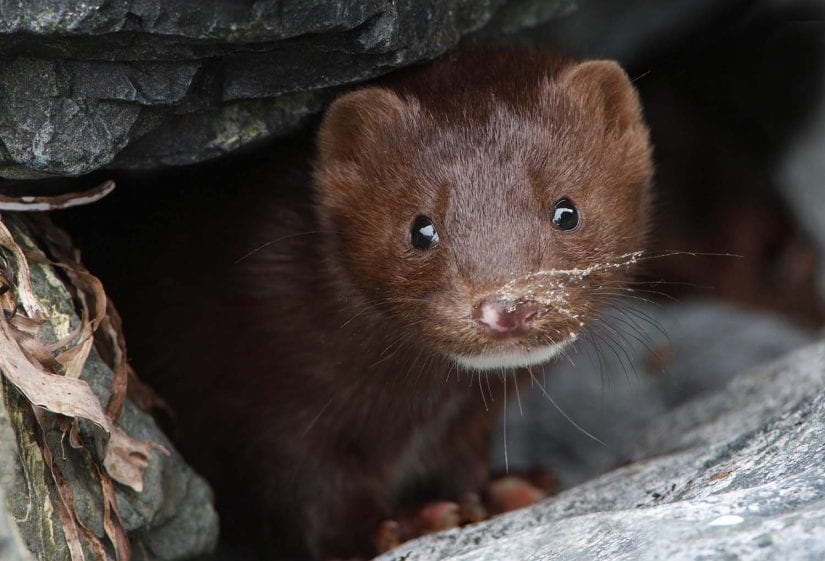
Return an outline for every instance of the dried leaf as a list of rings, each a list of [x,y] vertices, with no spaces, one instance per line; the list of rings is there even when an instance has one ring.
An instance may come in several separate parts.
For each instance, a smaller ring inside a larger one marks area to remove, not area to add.
[[[11,282],[7,277],[4,271],[0,268],[0,313],[3,313],[7,317],[12,317],[16,312],[16,301],[13,294]],[[0,260],[2,260],[2,255],[0,255]]]
[[[157,409],[166,413],[170,418],[174,418],[174,414],[170,406],[152,388],[141,381],[126,358],[128,354],[120,314],[110,300],[107,304],[107,312],[99,328],[95,333],[100,336],[96,341],[98,351],[113,371],[115,375],[112,382],[113,392],[106,408],[107,415],[116,420],[121,413],[127,395],[141,410],[148,412]]]
[[[144,383],[136,374],[127,363],[128,373],[128,396],[133,403],[143,411],[150,412],[157,409],[164,412],[170,419],[174,420],[176,416],[170,405],[162,398],[158,395],[152,387]]]
[[[0,318],[0,369],[9,381],[17,387],[33,405],[67,416],[88,419],[105,430],[109,427],[109,420],[104,414],[97,399],[85,381],[49,373],[30,361],[18,343],[10,325],[4,318]]]
[[[19,302],[23,305],[26,314],[29,318],[37,320],[45,317],[40,305],[35,296],[31,283],[31,276],[27,260],[22,250],[14,240],[4,223],[0,219],[0,245],[11,251],[15,258],[16,272],[14,283],[18,291],[17,298]]]
[[[150,452],[155,449],[169,456],[169,451],[160,444],[150,441],[136,439],[131,437],[117,425],[113,425],[109,440],[106,444],[104,460],[104,466],[113,479],[129,486],[138,492],[142,492],[144,483],[143,476],[149,464]]]
[[[64,349],[77,339],[84,327],[82,323],[79,323],[75,328],[70,331],[67,335],[55,342],[44,345],[47,350],[52,353],[57,351],[60,349]]]
[[[110,438],[103,448],[104,466],[114,479],[140,492],[143,488],[143,474],[148,464],[149,453],[153,448],[168,454],[167,450],[161,445],[131,438],[106,416],[97,398],[84,380],[49,373],[30,361],[16,340],[14,332],[5,318],[0,318],[0,369],[11,383],[17,387],[32,404],[62,415],[89,420],[106,432]]]
[[[17,315],[9,322],[17,341],[27,358],[35,360],[41,366],[49,371],[56,372],[60,370],[60,365],[53,356],[35,336],[20,328],[21,320],[25,317],[21,315]]]
[[[88,204],[98,201],[112,192],[115,187],[114,181],[108,180],[101,184],[85,191],[54,196],[14,196],[0,195],[0,210],[23,211],[48,211]]]
[[[92,331],[96,330],[101,321],[105,318],[107,309],[107,298],[102,283],[78,262],[71,263],[66,262],[57,264],[65,269],[77,291],[83,310],[88,312]],[[94,304],[93,309],[90,309],[87,301],[91,298]]]
[[[108,343],[107,347],[111,352],[110,365],[114,373],[112,384],[113,392],[106,407],[106,413],[111,419],[116,420],[122,412],[128,392],[130,377],[137,377],[126,359],[127,353],[125,338],[123,334],[121,317],[110,300],[107,304],[106,314],[101,324],[100,333],[106,336]]]
[[[111,368],[114,374],[112,382],[112,393],[106,408],[106,414],[115,423],[119,417],[129,391],[129,381],[136,377],[126,358],[126,346],[119,314],[105,293],[102,283],[83,266],[79,259],[79,253],[74,247],[68,235],[43,216],[37,222],[51,253],[60,261],[56,263],[38,255],[33,257],[63,269],[72,282],[71,287],[82,309],[81,313],[86,319],[89,308],[88,303],[90,299],[95,303],[90,323],[80,322],[84,328],[82,338],[91,333],[94,337],[98,352]],[[75,358],[69,355],[68,359]]]
[[[64,368],[65,376],[71,378],[78,378],[80,375],[90,352],[94,341],[91,333],[85,334],[81,338],[81,342],[74,346],[67,349],[58,355],[56,359]]]
[[[119,316],[107,298],[102,285],[79,261],[79,254],[67,236],[44,218],[37,220],[42,226],[52,253],[59,262],[51,264],[63,268],[70,283],[67,287],[74,295],[81,315],[79,324],[67,337],[49,346],[43,345],[36,336],[46,317],[32,289],[27,257],[42,262],[51,262],[39,253],[26,254],[16,243],[5,226],[0,220],[0,246],[9,250],[14,258],[14,282],[8,276],[9,263],[0,257],[0,371],[30,402],[42,434],[38,442],[60,498],[58,510],[72,560],[85,561],[84,542],[98,561],[110,561],[103,542],[77,518],[72,490],[63,477],[45,437],[44,419],[45,411],[57,414],[56,425],[61,433],[61,450],[67,435],[71,446],[87,456],[96,471],[104,499],[104,529],[115,550],[117,561],[130,561],[131,549],[117,505],[113,479],[140,492],[152,449],[168,454],[168,450],[156,443],[132,438],[116,422],[122,411],[130,380],[138,381],[126,359],[126,349]],[[87,383],[79,377],[95,341],[109,358],[114,373],[113,392],[105,411]],[[78,419],[87,419],[99,428],[96,443],[102,467],[79,438]],[[56,360],[52,353],[62,348]],[[12,289],[17,287],[17,300]]]
[[[51,457],[49,448],[44,442],[41,446],[41,450],[45,450],[43,458],[50,457],[50,471],[56,486],[60,500],[60,510],[61,520],[70,550],[70,554],[73,561],[80,561],[86,559],[78,533],[83,535],[85,542],[93,553],[97,561],[111,561],[100,538],[79,520],[76,514],[73,492],[58,466]],[[72,529],[68,535],[65,531],[67,525]],[[125,557],[122,561],[128,561],[129,557]],[[79,551],[80,556],[76,557]]]
[[[76,419],[72,421],[71,426],[69,430],[69,441],[72,448],[79,449],[84,447],[82,440],[81,442],[79,425]]]
[[[33,320],[20,313],[17,313],[17,308],[15,303],[15,309],[13,313],[6,316],[17,331],[30,337],[35,338],[45,320]]]
[[[117,504],[115,489],[111,479],[97,467],[101,485],[101,489],[104,500],[104,530],[106,534],[115,548],[115,556],[118,561],[128,561],[131,557],[131,546],[128,539]]]
[[[38,440],[45,464],[48,468],[54,482],[58,496],[58,512],[72,561],[85,561],[85,556],[80,538],[80,532],[74,506],[73,494],[55,463],[51,450],[46,442],[43,414],[42,410],[32,408],[40,431]]]
[[[62,526],[72,561],[85,561],[85,556],[80,538],[80,532],[78,523],[75,514],[73,500],[69,501],[64,497],[72,492],[62,476],[55,475],[55,466],[53,460],[49,459],[49,467],[59,494],[58,510]],[[48,450],[48,446],[44,446],[42,450]]]
[[[87,545],[91,548],[97,561],[110,561],[110,558],[100,538],[93,532],[79,521],[78,520],[78,525],[86,540]],[[129,561],[129,558],[125,558],[121,561]]]
[[[132,439],[105,414],[98,400],[86,382],[78,378],[56,375],[45,370],[42,365],[45,348],[32,338],[19,339],[13,327],[4,317],[0,317],[0,367],[7,379],[19,389],[33,405],[68,417],[88,419],[108,434],[108,440],[101,450],[105,466],[114,479],[139,491],[143,489],[143,474],[147,466],[150,451],[154,449],[169,454],[161,445]],[[18,294],[29,315],[45,317],[32,291],[27,260],[4,224],[0,221],[0,245],[10,250],[16,257]],[[96,327],[105,315],[106,305],[105,294],[99,281],[86,271],[67,266],[66,270],[85,286],[95,301],[94,315],[88,323],[92,328]],[[30,358],[34,353],[41,356],[40,364],[33,363]],[[89,351],[77,350],[77,356],[87,356]]]

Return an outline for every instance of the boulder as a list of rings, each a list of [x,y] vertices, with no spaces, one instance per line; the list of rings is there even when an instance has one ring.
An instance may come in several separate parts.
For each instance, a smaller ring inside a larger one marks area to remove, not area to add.
[[[150,455],[142,492],[116,484],[116,498],[123,524],[131,543],[133,559],[151,561],[189,558],[212,550],[217,540],[218,522],[210,488],[183,460],[149,415],[128,400],[118,423],[132,437],[158,443],[169,451],[168,455],[155,449]],[[30,551],[33,558],[51,561],[70,560],[70,555],[59,514],[59,498],[37,441],[39,432],[30,405],[7,379],[2,379],[0,390],[0,495],[5,495],[5,510],[0,506],[0,559],[26,560]],[[61,440],[60,431],[48,421],[45,437],[53,450],[60,450],[59,469],[71,489],[78,520],[105,543],[101,486],[88,453],[76,449]],[[33,288],[42,306],[49,313],[48,324],[42,331],[46,340],[56,340],[68,334],[78,323],[71,299],[55,269],[48,265],[32,264]],[[112,390],[112,371],[93,350],[81,374],[102,404],[106,403]],[[17,241],[22,247],[33,248],[34,244],[25,225],[13,215],[3,214],[4,222],[11,227]],[[81,425],[81,433],[89,440],[91,427]]]
[[[0,156],[0,177],[31,178],[53,175],[81,175],[102,167],[143,168],[192,163],[220,155],[253,141],[295,130],[320,109],[336,88],[364,80],[410,64],[434,58],[457,44],[463,36],[486,25],[511,31],[526,25],[535,25],[570,9],[572,0],[531,1],[527,0],[368,0],[361,2],[294,0],[266,0],[249,4],[226,0],[195,2],[184,0],[153,1],[63,0],[56,2],[0,2]]]

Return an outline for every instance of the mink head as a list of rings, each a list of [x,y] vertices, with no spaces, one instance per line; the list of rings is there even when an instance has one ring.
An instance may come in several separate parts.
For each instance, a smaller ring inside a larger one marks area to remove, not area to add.
[[[651,152],[637,94],[623,70],[611,61],[556,62],[522,70],[522,77],[495,79],[452,76],[463,83],[441,92],[424,73],[417,79],[426,89],[370,88],[346,94],[332,104],[321,127],[315,179],[321,227],[329,235],[329,256],[349,290],[418,343],[434,348],[467,368],[486,369],[526,366],[546,361],[577,336],[616,287],[642,247],[648,220]],[[431,72],[451,74],[448,60]]]

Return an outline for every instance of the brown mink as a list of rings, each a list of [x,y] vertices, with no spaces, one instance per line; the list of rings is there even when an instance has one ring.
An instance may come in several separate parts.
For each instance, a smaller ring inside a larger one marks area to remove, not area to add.
[[[488,432],[497,415],[487,400],[510,378],[559,354],[588,323],[642,247],[649,214],[651,150],[637,95],[626,74],[612,61],[573,61],[544,53],[511,52],[457,53],[339,97],[328,110],[318,132],[317,153],[306,181],[290,181],[283,170],[241,185],[223,185],[227,196],[150,250],[154,262],[149,271],[137,271],[124,310],[127,332],[142,372],[176,409],[183,451],[213,483],[228,538],[263,543],[275,557],[326,559],[375,554],[375,529],[410,505],[433,499],[451,500],[482,487],[487,477]]]

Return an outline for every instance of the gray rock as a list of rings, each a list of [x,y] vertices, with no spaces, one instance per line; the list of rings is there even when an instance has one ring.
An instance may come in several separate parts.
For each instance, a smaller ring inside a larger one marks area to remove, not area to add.
[[[778,182],[791,209],[815,243],[820,255],[817,283],[820,296],[825,298],[825,259],[821,259],[825,252],[825,192],[822,188],[822,180],[825,175],[825,162],[822,157],[825,146],[825,97],[820,96],[820,101],[802,131],[792,142],[776,172]],[[820,61],[825,61],[825,48],[819,53]],[[821,77],[820,89],[825,87],[825,77]]]
[[[29,553],[26,549],[20,536],[16,525],[10,518],[5,509],[0,508],[0,561],[30,561],[31,557]],[[0,488],[0,505],[4,504],[3,502],[4,498],[2,490]]]
[[[701,396],[658,418],[637,441],[631,464],[573,488],[528,509],[507,514],[483,523],[410,542],[377,559],[382,561],[451,560],[659,560],[816,560],[825,558],[825,342],[795,352],[771,365],[734,379],[720,391]]]
[[[463,36],[484,26],[501,7],[506,8],[490,27],[511,30],[540,23],[571,8],[571,0],[528,1],[524,0],[369,0],[362,2],[317,2],[309,0],[264,0],[252,5],[231,0],[150,2],[146,0],[30,2],[0,0],[0,159],[0,176],[10,178],[84,174],[105,166],[147,168],[200,161],[272,135],[290,133],[319,111],[334,88],[368,79],[397,68],[436,57],[457,44]]]
[[[538,46],[586,58],[614,58],[628,65],[641,60],[649,60],[652,51],[661,53],[670,46],[680,44],[691,31],[701,28],[715,17],[737,5],[737,0],[661,0],[654,2],[643,0],[589,0],[578,3],[577,8],[560,14],[569,17],[545,18],[531,22],[522,14],[516,19],[517,25],[510,27],[505,22],[486,28],[469,39],[475,43],[490,41],[501,44]],[[537,7],[541,7],[541,2],[528,2]],[[497,17],[507,12],[504,8]]]
[[[217,541],[218,521],[209,487],[183,460],[149,416],[127,401],[119,423],[131,436],[160,443],[172,452],[169,456],[154,451],[144,477],[145,489],[139,493],[122,486],[117,486],[116,498],[133,550],[133,559],[146,561],[182,559],[205,553],[213,549]],[[57,498],[34,437],[36,431],[29,408],[15,389],[4,381],[0,395],[0,492],[4,493],[6,510],[0,507],[0,560],[5,548],[14,552],[10,544],[16,530],[35,558],[53,561],[69,560],[69,555],[57,512]],[[55,450],[63,450],[60,469],[71,486],[79,520],[97,536],[104,536],[101,493],[86,456],[68,446],[61,446],[59,430],[51,430],[46,435]],[[52,269],[43,265],[33,265],[34,290],[50,315],[51,329],[45,333],[46,339],[55,339],[78,322],[69,295]],[[104,404],[110,395],[112,372],[93,351],[81,375]],[[3,220],[12,226],[19,243],[33,247],[26,228],[10,214],[6,213]],[[7,539],[3,524],[9,519],[17,522]],[[26,559],[20,556],[9,559]]]
[[[5,499],[3,491],[5,484],[0,484],[0,561],[31,561],[31,556],[26,548],[20,535],[16,524],[12,519],[6,509],[3,507]],[[0,440],[7,444],[9,434],[5,431],[11,428],[7,426],[0,429]],[[3,455],[10,450],[3,449],[3,453],[0,458],[9,458],[13,456]],[[0,415],[0,425],[4,420],[1,414]],[[6,468],[11,467],[8,464]],[[11,439],[13,442],[13,434]]]

